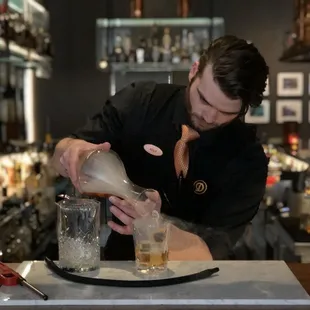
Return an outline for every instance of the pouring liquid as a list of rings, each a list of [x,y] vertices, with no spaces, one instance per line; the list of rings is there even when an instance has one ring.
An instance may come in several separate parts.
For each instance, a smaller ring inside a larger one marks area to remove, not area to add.
[[[94,196],[102,198],[108,198],[112,195],[110,194],[103,193],[93,192],[84,192],[81,194],[88,196]]]

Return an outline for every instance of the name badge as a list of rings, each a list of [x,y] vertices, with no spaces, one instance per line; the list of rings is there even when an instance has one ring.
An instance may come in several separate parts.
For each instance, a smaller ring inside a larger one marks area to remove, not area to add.
[[[163,151],[158,147],[154,145],[150,144],[145,144],[144,146],[144,150],[148,153],[154,156],[161,156],[163,155]]]

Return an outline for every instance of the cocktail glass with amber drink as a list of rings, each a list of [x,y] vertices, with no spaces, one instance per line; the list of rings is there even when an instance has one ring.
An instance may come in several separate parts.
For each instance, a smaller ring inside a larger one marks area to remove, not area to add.
[[[133,232],[135,248],[136,264],[137,271],[146,274],[153,274],[160,273],[167,270],[168,256],[169,222],[165,221],[155,210],[150,216],[138,218],[134,222],[134,234]]]

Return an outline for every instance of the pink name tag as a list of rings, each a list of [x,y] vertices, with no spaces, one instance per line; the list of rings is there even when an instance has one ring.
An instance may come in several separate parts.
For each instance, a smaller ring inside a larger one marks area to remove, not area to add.
[[[158,147],[154,145],[150,144],[145,144],[144,146],[144,150],[148,153],[154,156],[161,156],[163,155],[163,151]]]

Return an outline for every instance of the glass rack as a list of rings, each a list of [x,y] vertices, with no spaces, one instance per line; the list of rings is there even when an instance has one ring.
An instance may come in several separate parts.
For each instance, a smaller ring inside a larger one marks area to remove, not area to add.
[[[9,0],[8,3],[9,9],[14,12],[18,13],[23,14],[24,10],[24,0]]]
[[[180,71],[188,71],[192,63],[199,59],[201,52],[207,48],[211,40],[216,38],[224,34],[224,19],[220,17],[212,18],[135,18],[113,19],[97,19],[97,60],[98,68],[105,70],[109,69],[115,72],[157,72]]]
[[[25,20],[29,22],[32,26],[33,27],[37,29],[42,29],[47,30],[49,25],[49,14],[45,7],[41,5],[41,4],[34,0],[25,0],[24,15],[25,13]]]
[[[1,17],[4,21],[6,18],[9,22],[9,30],[7,33],[3,32],[0,37],[0,62],[10,62],[15,65],[28,67],[30,66],[34,66],[39,69],[37,76],[42,77],[49,77],[51,72],[51,42],[49,32],[49,13],[41,4],[34,0],[9,0],[8,5],[9,10]]]

